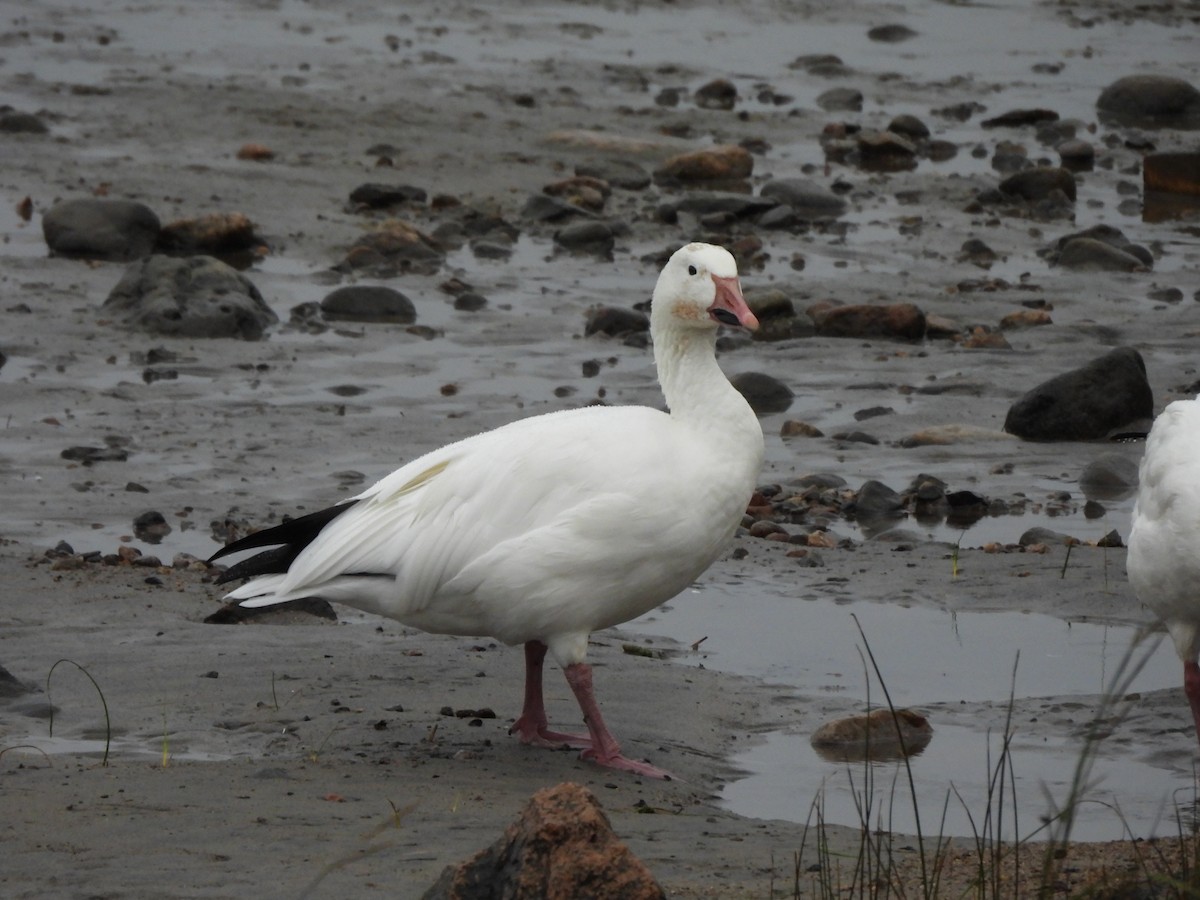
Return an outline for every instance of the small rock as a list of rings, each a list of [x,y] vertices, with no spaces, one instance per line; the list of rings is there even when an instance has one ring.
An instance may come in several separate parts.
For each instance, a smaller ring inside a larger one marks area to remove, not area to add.
[[[1128,457],[1117,453],[1104,453],[1094,459],[1085,466],[1079,477],[1079,488],[1088,500],[1120,500],[1130,496],[1137,487],[1139,482],[1138,463]]]
[[[837,218],[845,212],[847,207],[846,201],[823,186],[807,178],[773,178],[764,185],[760,192],[761,196],[781,204],[786,204],[795,215],[803,219]]]
[[[898,518],[904,515],[904,503],[900,494],[878,480],[868,480],[859,489],[854,504],[854,516],[859,519],[876,520],[886,518]]]
[[[381,323],[410,324],[416,320],[416,309],[411,300],[401,292],[386,286],[352,285],[335,289],[320,302],[321,312],[327,320]]]
[[[704,109],[729,110],[733,109],[738,99],[736,87],[728,79],[720,78],[704,84],[696,90],[694,97],[697,106]]]
[[[1001,181],[998,187],[1003,194],[1020,197],[1027,201],[1034,202],[1046,199],[1053,191],[1059,191],[1071,201],[1075,201],[1077,192],[1075,179],[1071,172],[1063,168],[1046,166],[1027,169],[1014,173]]]
[[[437,881],[423,896],[423,900],[491,900],[495,898],[565,898],[586,897],[592,900],[665,900],[665,893],[642,862],[615,835],[595,796],[578,784],[566,783],[536,792],[518,818],[495,843],[459,865],[447,867]]]
[[[1005,330],[1032,327],[1052,324],[1052,319],[1050,313],[1044,310],[1022,310],[1005,315],[1000,322],[1000,328]]]
[[[740,392],[757,415],[767,415],[786,411],[793,401],[794,393],[787,385],[772,376],[755,372],[747,372],[732,376],[729,381]]]
[[[1094,168],[1095,160],[1095,148],[1089,142],[1078,139],[1072,139],[1061,142],[1056,148],[1063,168],[1072,172],[1085,172],[1090,171]]]
[[[869,40],[884,43],[897,43],[905,41],[917,36],[918,32],[902,24],[887,24],[870,28],[867,33]]]
[[[615,337],[624,337],[631,334],[649,332],[649,318],[642,312],[631,309],[607,306],[599,306],[588,311],[585,327],[585,336],[591,336],[595,334],[603,334]]]
[[[354,189],[349,196],[350,203],[357,208],[366,209],[384,209],[408,203],[423,204],[427,201],[427,192],[422,188],[410,185],[393,185],[377,183],[365,183]]]
[[[393,219],[383,223],[374,231],[362,236],[355,242],[338,268],[342,270],[384,269],[430,275],[436,273],[444,260],[445,252],[439,243],[416,227],[406,222]]]
[[[1060,266],[1078,271],[1118,271],[1129,272],[1144,269],[1142,261],[1133,255],[1102,241],[1087,237],[1076,237],[1066,242],[1056,256],[1055,263]]]
[[[133,520],[134,535],[139,539],[151,544],[157,544],[161,542],[162,538],[171,533],[172,529],[161,512],[153,510],[142,513]]]
[[[925,317],[921,310],[913,304],[900,303],[883,306],[875,305],[855,305],[811,309],[809,313],[814,322],[817,334],[824,336],[860,338],[867,337],[886,337],[914,341],[923,339],[925,332]]]
[[[58,203],[44,214],[42,222],[43,235],[52,255],[71,258],[126,262],[146,257],[154,251],[161,228],[160,220],[151,209],[140,202],[117,199],[81,198]]]
[[[835,87],[824,92],[817,97],[817,105],[822,109],[828,111],[840,111],[861,112],[863,102],[863,95],[860,90],[847,87]]]
[[[1153,417],[1153,398],[1141,355],[1133,348],[1119,348],[1081,367],[1053,378],[1028,391],[1011,406],[1005,419],[1004,430],[1026,440],[1048,441],[1069,440],[1094,440]]]
[[[278,320],[250,279],[223,263],[208,256],[177,258],[155,255],[131,264],[103,304],[104,311],[118,314],[126,325],[155,334],[190,337],[236,337],[248,340],[259,340],[267,327]]]
[[[49,132],[49,128],[37,115],[11,110],[0,112],[0,133],[13,134],[45,134]]]
[[[576,175],[576,176],[546,185],[542,191],[547,195],[564,200],[574,206],[590,212],[601,212],[611,192],[611,187],[601,179],[593,177]]]
[[[728,182],[746,180],[753,173],[753,158],[749,151],[737,145],[719,145],[710,148],[683,153],[669,158],[654,174],[657,181],[689,184],[707,182]]]
[[[861,167],[869,171],[882,172],[906,171],[916,167],[916,145],[906,137],[886,131],[882,132],[860,132],[855,138]]]
[[[191,255],[202,254],[214,256],[251,251],[265,247],[265,241],[257,235],[252,220],[240,213],[215,213],[195,218],[177,220],[162,227],[158,242],[159,250],[166,253]]]
[[[926,717],[908,708],[895,709],[878,708],[865,715],[851,717],[824,724],[811,737],[812,746],[825,760],[847,762],[869,760],[881,761],[897,759],[920,754],[931,741],[933,729]]]
[[[786,420],[781,427],[780,434],[782,438],[801,437],[818,438],[824,436],[824,433],[817,427],[809,423],[797,420]]]
[[[887,127],[887,131],[915,141],[919,141],[929,138],[931,133],[927,125],[914,115],[908,114],[902,114],[893,118]]]
[[[613,187],[629,190],[639,191],[649,187],[652,182],[651,175],[641,166],[632,160],[612,159],[592,161],[578,164],[575,168],[576,175],[601,179]]]
[[[1057,121],[1059,117],[1059,113],[1046,109],[1035,108],[1033,109],[1019,109],[1006,112],[998,116],[981,121],[980,125],[985,128],[1008,127],[1017,127]]]
[[[568,225],[554,233],[554,240],[556,244],[572,252],[584,252],[606,256],[610,254],[615,243],[615,233],[608,223],[600,221],[584,221]]]
[[[1077,545],[1081,542],[1075,537],[1043,527],[1034,527],[1025,531],[1018,539],[1019,546],[1028,547],[1037,545],[1054,546]]]

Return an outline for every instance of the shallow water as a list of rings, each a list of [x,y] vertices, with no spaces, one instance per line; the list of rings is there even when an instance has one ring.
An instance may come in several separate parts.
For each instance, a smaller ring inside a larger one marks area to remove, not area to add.
[[[820,569],[812,569],[794,594],[757,582],[703,585],[632,624],[642,632],[667,635],[685,645],[704,636],[699,651],[679,658],[682,665],[701,665],[790,686],[813,701],[814,712],[740,753],[733,761],[748,774],[726,786],[722,800],[730,810],[753,817],[808,821],[813,801],[820,795],[827,823],[854,825],[860,823],[855,797],[864,786],[863,765],[824,761],[812,748],[808,738],[823,721],[852,713],[823,711],[821,697],[834,697],[840,710],[848,703],[856,710],[886,704],[879,682],[868,670],[858,619],[895,705],[928,711],[935,735],[926,750],[911,760],[924,832],[934,833],[950,790],[944,833],[969,836],[986,811],[988,778],[1001,748],[1000,727],[988,734],[996,706],[1005,707],[1012,692],[1023,714],[1032,701],[1038,715],[1068,720],[1065,734],[1086,724],[1096,701],[1121,673],[1137,667],[1126,659],[1137,631],[1133,627],[1072,622],[1034,613],[956,613],[898,603],[843,602],[813,595],[804,582],[821,580]],[[1178,792],[1189,793],[1193,782],[1187,760],[1146,762],[1143,751],[1126,745],[1112,753],[1102,751],[1091,775],[1099,783],[1089,791],[1073,834],[1083,840],[1119,839],[1126,824],[1136,836],[1174,833],[1173,811]],[[1021,837],[1031,832],[1052,801],[1065,802],[1083,742],[1064,738],[1049,742],[1022,733],[1021,715],[1013,723],[1012,759]],[[1170,648],[1145,641],[1131,659],[1150,651],[1141,669],[1124,685],[1127,693],[1179,687],[1179,663]],[[877,811],[886,800],[893,776],[900,778],[896,801],[883,807],[897,830],[912,834],[916,825],[901,764],[872,763]],[[1012,807],[1006,806],[1004,819],[1012,827]]]

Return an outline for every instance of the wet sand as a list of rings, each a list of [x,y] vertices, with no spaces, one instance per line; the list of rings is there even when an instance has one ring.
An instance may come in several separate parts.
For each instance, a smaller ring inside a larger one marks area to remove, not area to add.
[[[616,192],[608,211],[628,225],[610,261],[555,252],[548,229],[527,226],[507,262],[455,251],[438,274],[392,281],[434,339],[395,326],[355,326],[314,334],[281,325],[262,343],[168,339],[127,332],[99,307],[124,267],[47,258],[38,221],[55,200],[97,193],[143,200],[165,220],[216,211],[243,211],[257,223],[272,252],[248,273],[283,321],[339,279],[328,270],[374,219],[348,207],[348,192],[368,180],[415,184],[518,219],[531,194],[597,153],[554,136],[566,129],[653,142],[617,152],[650,167],[678,147],[762,139],[755,181],[800,175],[852,183],[846,233],[760,233],[770,259],[742,276],[747,288],[775,284],[806,303],[912,300],[928,313],[991,325],[1037,295],[1053,304],[1053,325],[1009,333],[1013,351],[965,351],[947,342],[844,341],[828,337],[739,346],[722,356],[726,372],[766,371],[787,382],[798,398],[788,412],[764,417],[770,482],[817,470],[902,486],[920,471],[933,472],[953,487],[1032,504],[1058,490],[1073,492],[1060,526],[1086,537],[1127,526],[1128,500],[1112,504],[1105,520],[1089,524],[1080,511],[1078,474],[1105,444],[1025,444],[997,433],[1008,406],[1024,389],[1123,344],[1142,351],[1159,408],[1193,380],[1197,249],[1188,231],[1122,211],[1138,152],[1090,131],[1099,69],[1112,76],[1154,67],[1141,41],[1167,34],[1158,66],[1174,74],[1196,40],[1169,17],[1141,24],[1105,19],[1085,29],[1035,5],[999,9],[1000,21],[1033,14],[1045,27],[1021,53],[978,57],[866,43],[862,35],[885,16],[868,3],[781,14],[795,40],[781,41],[779,24],[747,7],[547,5],[535,19],[485,5],[473,11],[416,5],[401,14],[377,4],[229,4],[186,16],[167,3],[83,11],[47,4],[6,25],[0,101],[45,118],[49,136],[5,136],[0,660],[18,678],[44,688],[47,671],[62,657],[83,664],[103,688],[116,732],[109,766],[98,765],[103,720],[91,683],[70,666],[59,666],[50,687],[58,715],[49,741],[43,693],[0,707],[0,777],[10,814],[0,884],[13,896],[295,896],[324,875],[316,895],[415,894],[446,866],[491,843],[533,791],[567,779],[596,791],[615,827],[674,896],[766,896],[790,888],[800,823],[739,818],[719,807],[721,786],[737,776],[730,759],[768,731],[815,729],[814,705],[852,709],[860,698],[818,704],[802,685],[785,688],[719,673],[700,655],[667,661],[623,653],[622,643],[644,639],[625,631],[596,635],[597,692],[626,749],[680,774],[678,783],[646,783],[520,746],[506,735],[519,694],[521,654],[486,640],[446,639],[344,611],[337,626],[308,620],[235,627],[203,624],[221,593],[196,572],[89,565],[57,572],[41,559],[59,541],[106,554],[131,544],[168,561],[217,548],[209,524],[316,510],[438,444],[517,418],[582,403],[659,403],[648,351],[582,335],[587,307],[646,299],[656,267],[641,257],[711,232],[653,216],[659,191]],[[749,616],[763,591],[831,590],[850,601],[1036,612],[1077,620],[1144,623],[1124,580],[1122,551],[1077,547],[1061,579],[1062,556],[987,553],[966,533],[960,553],[963,576],[947,588],[949,549],[915,529],[914,551],[869,542],[822,551],[823,567],[802,569],[780,546],[744,537],[708,576],[723,583],[741,580]],[[996,181],[985,157],[1000,137],[929,111],[981,97],[991,113],[1037,103],[1081,119],[1111,161],[1083,178],[1075,222],[1038,222],[968,209],[974,193]],[[825,122],[854,119],[879,128],[898,112],[914,112],[959,146],[959,154],[882,177],[843,167],[826,172],[818,138]],[[1156,250],[1152,273],[1071,273],[1048,268],[1036,252],[1059,236],[1102,220]],[[1142,693],[1104,753],[1155,754],[1184,766],[1195,750],[1184,703],[1173,689]],[[864,113],[822,113],[814,98],[830,84],[786,63],[842,39]],[[830,433],[855,426],[853,411],[883,402],[896,411],[863,425],[879,445],[778,437],[784,418],[805,418]],[[733,113],[654,101],[659,89],[730,77],[743,98]],[[1039,715],[1054,691],[1018,698],[1023,729],[1049,739],[1073,740],[1082,715]],[[946,423],[987,429],[967,443],[906,449],[904,437]],[[457,274],[490,303],[473,315],[454,310],[439,284]],[[174,527],[159,547],[132,538],[132,519],[154,508]],[[72,446],[121,445],[129,460],[87,466],[60,458]],[[578,713],[556,672],[548,678],[551,719],[569,725]],[[967,237],[980,236],[999,253],[992,271],[956,258]],[[937,711],[983,730],[1003,721],[1002,706]],[[168,348],[177,378],[147,382],[146,354]],[[955,286],[969,278],[1005,279],[1009,288],[963,293]],[[277,154],[269,163],[236,158],[238,147],[261,142]],[[918,32],[944,10],[920,4],[908,14]],[[395,168],[379,170],[369,149],[389,143]],[[788,104],[755,100],[757,84],[794,97]],[[1150,299],[1151,290],[1174,285],[1185,297],[1177,304]],[[495,711],[496,719],[442,716],[442,708]],[[1059,77],[1030,74],[1036,62],[1064,63]],[[709,52],[682,55],[673,28]],[[24,225],[12,210],[28,195],[36,209]],[[697,634],[658,636],[684,651]],[[1185,140],[1178,132],[1156,135],[1162,150]],[[437,218],[427,210],[410,216],[424,228]],[[968,390],[910,390],[932,382]],[[793,253],[806,258],[803,272],[790,267]]]

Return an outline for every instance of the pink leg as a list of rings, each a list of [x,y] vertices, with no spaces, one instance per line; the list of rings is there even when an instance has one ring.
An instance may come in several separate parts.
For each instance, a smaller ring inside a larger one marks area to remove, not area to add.
[[[516,733],[524,744],[556,749],[569,748],[580,749],[591,748],[592,742],[588,736],[555,732],[548,729],[548,722],[543,701],[543,665],[548,646],[539,641],[527,641],[525,645],[526,674],[523,712],[509,730],[510,734]]]
[[[1200,741],[1200,667],[1195,660],[1184,663],[1184,690],[1189,702],[1192,712],[1198,739]]]
[[[574,663],[565,668],[564,673],[578,701],[591,737],[591,746],[581,754],[581,758],[593,760],[601,766],[627,771],[648,777],[671,780],[675,777],[670,773],[647,763],[630,760],[621,755],[619,744],[605,725],[594,696],[591,666],[585,663]]]

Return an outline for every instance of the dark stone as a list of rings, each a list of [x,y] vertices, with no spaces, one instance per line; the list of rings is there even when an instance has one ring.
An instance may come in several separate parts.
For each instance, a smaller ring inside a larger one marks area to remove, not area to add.
[[[585,327],[585,336],[591,336],[599,333],[615,337],[622,337],[636,333],[649,332],[650,320],[644,313],[631,309],[607,306],[599,306],[588,311]]]
[[[869,39],[876,42],[887,43],[899,43],[916,36],[918,32],[902,24],[887,24],[870,28],[867,33]]]
[[[171,533],[172,529],[161,512],[153,510],[142,513],[133,520],[133,532],[137,538],[151,544],[157,544],[161,542],[162,538]]]
[[[539,192],[531,195],[520,212],[522,217],[534,221],[544,221],[548,222],[563,221],[584,213],[580,207],[564,199]]]
[[[413,303],[407,296],[387,286],[352,285],[335,289],[321,301],[321,310],[326,319],[332,320],[381,323],[410,324],[416,320],[416,311]]]
[[[846,87],[836,87],[828,90],[819,95],[816,102],[821,109],[828,111],[843,111],[858,112],[862,110],[863,98],[862,92],[858,89]]]
[[[428,195],[424,189],[410,185],[391,185],[376,183],[366,183],[354,189],[349,196],[351,203],[358,207],[370,209],[382,209],[407,203],[425,203]]]
[[[360,237],[349,250],[345,258],[337,267],[341,272],[368,269],[390,274],[395,271],[430,275],[437,272],[445,258],[445,251],[438,242],[409,223],[393,219],[380,225],[378,229]]]
[[[1097,107],[1101,114],[1121,124],[1143,127],[1168,126],[1192,127],[1200,124],[1200,91],[1183,79],[1160,75],[1145,74],[1122,77],[1104,89],[1097,100]]]
[[[733,109],[738,98],[736,87],[728,79],[720,78],[709,82],[703,85],[696,90],[694,97],[697,106],[706,109],[729,110]]]
[[[610,254],[615,242],[615,235],[611,225],[601,221],[584,221],[571,224],[555,232],[553,241],[569,251],[593,253],[604,255]]]
[[[841,216],[846,210],[847,204],[845,200],[816,182],[806,178],[774,178],[767,182],[760,191],[762,197],[790,207],[794,214],[803,219],[834,218]]]
[[[599,178],[616,188],[641,191],[652,184],[651,174],[633,160],[613,159],[586,162],[578,164],[575,168],[575,173],[580,176]]]
[[[740,392],[757,415],[767,415],[786,411],[790,406],[794,398],[794,393],[787,385],[772,376],[755,372],[747,372],[735,375],[729,379],[732,385]]]
[[[103,304],[104,311],[119,315],[125,324],[150,333],[188,337],[236,337],[248,340],[260,340],[266,327],[278,321],[250,279],[218,260],[204,256],[177,258],[155,255],[131,264]]]
[[[60,202],[44,214],[42,223],[43,235],[52,255],[71,258],[126,262],[146,257],[154,251],[161,228],[160,220],[150,208],[140,202],[117,199],[82,198]]]
[[[998,186],[1000,191],[1005,194],[1019,197],[1032,202],[1045,199],[1054,191],[1061,191],[1071,202],[1076,200],[1076,183],[1071,171],[1058,167],[1036,167],[1021,170],[1002,180]]]
[[[1140,265],[1148,269],[1152,268],[1154,260],[1149,250],[1128,240],[1120,230],[1112,226],[1102,224],[1064,236],[1043,252],[1052,264],[1079,269],[1128,271]]]
[[[893,118],[885,130],[913,140],[923,140],[930,137],[931,132],[927,125],[914,115],[908,114],[902,114]]]
[[[1129,457],[1116,453],[1105,453],[1092,460],[1083,470],[1079,479],[1079,486],[1085,497],[1091,500],[1120,500],[1131,495],[1138,485],[1139,479],[1138,463]]]
[[[985,128],[1008,127],[1017,127],[1057,121],[1059,117],[1059,113],[1046,109],[1035,108],[1033,109],[1021,109],[1009,111],[995,117],[981,121],[980,125]]]
[[[925,333],[925,317],[922,311],[913,304],[902,303],[884,306],[870,305],[854,305],[810,310],[818,335],[837,337],[887,337],[908,340],[921,340]]]
[[[465,291],[456,296],[454,300],[454,308],[461,311],[473,312],[483,309],[487,304],[487,300],[484,296],[472,291]]]
[[[642,862],[617,837],[595,796],[578,784],[564,783],[535,793],[519,817],[494,844],[459,865],[447,867],[434,885],[425,892],[422,900],[498,900],[502,898],[585,898],[589,900],[665,900],[665,893]]]
[[[0,133],[17,134],[46,134],[49,130],[43,121],[36,115],[12,110],[0,113]]]
[[[0,664],[0,698],[7,699],[11,699],[29,693],[33,693],[36,689],[31,686],[24,683],[14,676],[4,667]]]
[[[1032,389],[1014,403],[1007,414],[1003,430],[1026,440],[1049,441],[1069,440],[1080,441],[1100,439],[1114,431],[1128,428],[1132,423],[1153,418],[1153,397],[1141,355],[1133,348],[1119,348],[1079,368],[1055,377]]]
[[[855,516],[860,519],[898,518],[903,515],[904,503],[900,494],[878,480],[868,480],[860,488],[854,503]]]
[[[1079,540],[1072,536],[1043,527],[1034,527],[1025,531],[1018,539],[1019,546],[1025,547],[1035,544],[1041,544],[1049,546],[1059,546],[1080,544]]]
[[[677,211],[703,217],[711,216],[715,214],[726,214],[736,219],[747,218],[767,211],[777,206],[774,201],[746,194],[727,192],[693,192],[688,194],[676,204]]]

